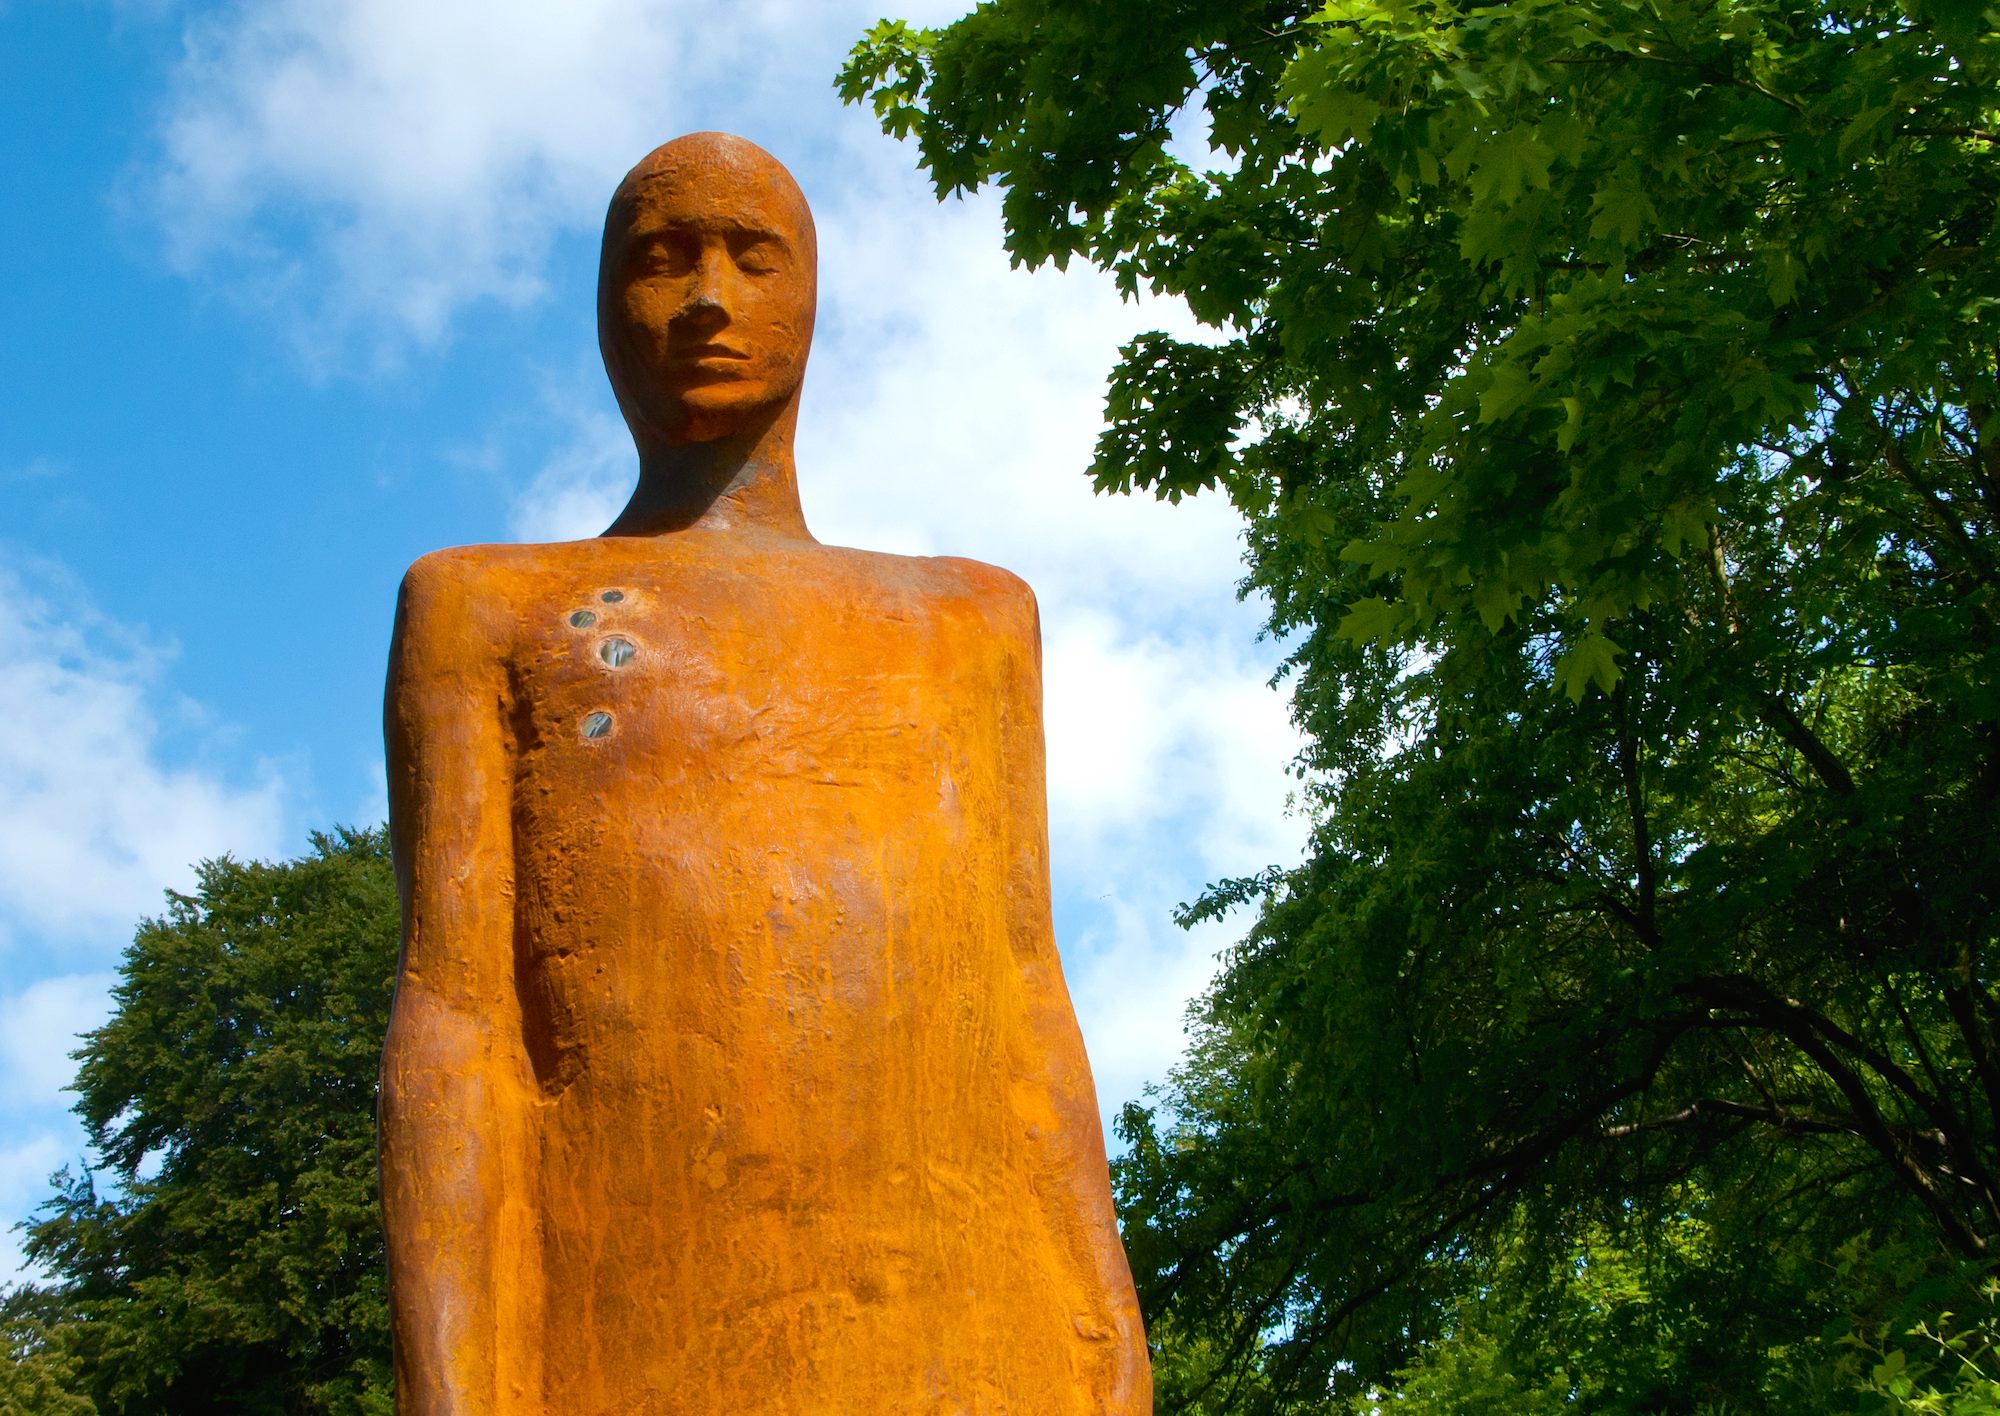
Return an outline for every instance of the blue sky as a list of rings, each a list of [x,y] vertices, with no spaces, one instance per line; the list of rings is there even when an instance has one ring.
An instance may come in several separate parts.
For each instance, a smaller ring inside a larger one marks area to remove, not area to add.
[[[103,1018],[112,972],[135,924],[204,857],[296,855],[312,829],[382,816],[379,689],[395,586],[407,562],[442,544],[592,535],[622,502],[633,458],[597,361],[592,303],[598,222],[621,172],[660,140],[703,127],[743,132],[794,169],[822,231],[821,313],[798,446],[804,508],[820,539],[908,553],[970,554],[1022,573],[1042,599],[1058,931],[1107,1116],[1180,1053],[1182,1012],[1234,932],[1226,925],[1183,935],[1167,916],[1208,880],[1295,857],[1302,835],[1284,770],[1296,748],[1255,604],[1239,604],[1240,528],[1219,499],[1169,506],[1092,495],[1084,475],[1116,346],[1145,328],[1190,329],[1176,306],[1122,303],[1096,274],[1009,271],[992,200],[936,204],[904,149],[832,94],[841,55],[880,13],[941,23],[962,4],[895,0],[278,0],[209,6],[161,0],[0,0],[0,898],[0,1225],[26,1217],[55,1167],[83,1156],[63,1092],[74,1034]],[[0,1246],[0,1281],[19,1267],[12,1234]]]

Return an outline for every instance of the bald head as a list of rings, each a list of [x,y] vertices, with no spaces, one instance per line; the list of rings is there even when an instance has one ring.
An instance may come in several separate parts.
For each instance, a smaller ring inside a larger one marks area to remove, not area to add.
[[[773,211],[785,213],[790,227],[816,257],[815,227],[805,196],[788,170],[772,155],[747,139],[721,132],[698,132],[673,139],[650,152],[626,174],[613,196],[610,217],[616,219],[622,206],[629,209],[640,193],[653,183],[756,195],[765,199]],[[607,241],[615,220],[607,220]]]
[[[665,144],[643,158],[622,180],[609,206],[602,249],[599,290],[600,345],[621,407],[641,445],[715,441],[795,404],[811,338],[816,298],[816,236],[806,198],[785,168],[755,144],[724,133],[696,133]]]

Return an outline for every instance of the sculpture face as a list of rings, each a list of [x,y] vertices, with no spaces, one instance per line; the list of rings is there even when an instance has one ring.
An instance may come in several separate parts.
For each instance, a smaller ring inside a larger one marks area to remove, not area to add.
[[[600,279],[600,342],[620,404],[640,440],[657,439],[670,445],[707,442],[732,435],[783,408],[800,390],[811,337],[816,293],[816,246],[803,196],[775,160],[742,139],[700,134],[662,147],[632,171],[614,199],[607,223]]]

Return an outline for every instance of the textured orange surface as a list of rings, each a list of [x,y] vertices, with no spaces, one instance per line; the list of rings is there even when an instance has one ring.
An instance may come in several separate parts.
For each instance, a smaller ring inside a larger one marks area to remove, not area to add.
[[[382,1158],[401,1410],[408,1414],[1146,1413],[1151,1392],[1140,1321],[1113,1217],[1096,1104],[1050,926],[1037,611],[1021,581],[978,562],[888,556],[818,545],[799,518],[790,443],[813,312],[811,217],[783,169],[742,140],[697,134],[653,153],[622,185],[607,222],[600,317],[607,364],[640,452],[639,490],[610,533],[586,542],[441,551],[412,567],[399,608],[386,713],[397,865],[405,896],[406,948],[384,1065]]]

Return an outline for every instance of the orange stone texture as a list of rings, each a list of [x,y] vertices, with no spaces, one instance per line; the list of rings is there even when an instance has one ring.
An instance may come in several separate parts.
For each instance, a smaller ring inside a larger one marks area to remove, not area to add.
[[[599,303],[601,349],[638,450],[638,490],[605,535],[576,543],[466,547],[426,556],[409,571],[398,608],[386,708],[392,830],[405,919],[403,960],[383,1066],[381,1158],[400,1410],[408,1416],[1075,1416],[1150,1412],[1150,1378],[1140,1317],[1113,1213],[1097,1106],[1051,924],[1038,617],[1031,592],[1011,574],[965,559],[895,557],[818,544],[800,514],[791,447],[816,298],[815,235],[803,195],[777,162],[743,139],[700,133],[662,146],[627,175],[606,218]]]

